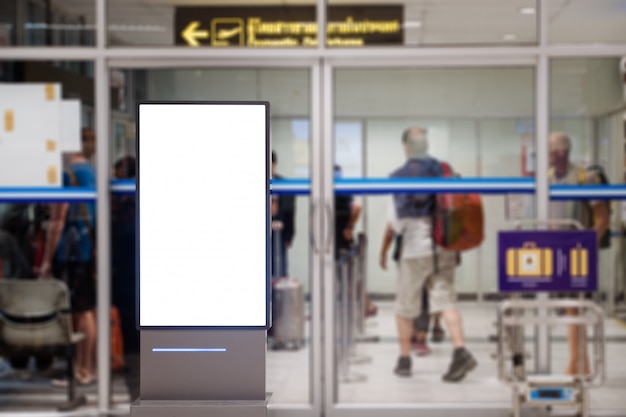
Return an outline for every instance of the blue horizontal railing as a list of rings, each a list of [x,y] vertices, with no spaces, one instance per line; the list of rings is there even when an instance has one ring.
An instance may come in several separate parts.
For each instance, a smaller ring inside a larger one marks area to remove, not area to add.
[[[0,187],[0,202],[62,202],[69,201],[76,202],[93,201],[96,197],[96,191],[95,187]]]
[[[626,185],[622,184],[612,184],[610,185],[552,185],[550,188],[550,198],[553,200],[590,199],[626,199]]]
[[[535,180],[531,178],[459,178],[409,179],[368,178],[364,179],[335,179],[335,190],[337,194],[368,195],[390,194],[400,192],[426,192],[430,193],[473,192],[484,194],[535,193]],[[96,198],[96,189],[91,187],[0,187],[0,202],[30,202],[91,201]],[[626,199],[626,185],[620,184],[610,185],[551,185],[550,196],[552,200],[575,199]],[[310,180],[305,179],[270,180],[270,193],[277,195],[310,195]],[[134,194],[136,187],[135,180],[112,180],[111,191],[115,194]]]
[[[136,182],[133,178],[129,180],[111,180],[111,191],[118,194],[134,194],[136,189]]]
[[[531,178],[469,178],[401,179],[379,178],[368,178],[366,179],[335,179],[335,193],[340,194],[366,195],[387,194],[399,192],[426,192],[435,193],[472,192],[486,194],[535,193],[535,180]],[[550,185],[550,196],[551,200],[576,199],[626,199],[626,185],[620,184],[613,184],[609,185]],[[309,180],[282,180],[271,182],[271,194],[280,194],[308,195],[310,186]]]
[[[270,180],[270,193],[278,195],[310,195],[310,180],[306,179],[282,179],[280,180]]]
[[[400,192],[420,192],[439,193],[462,192],[493,193],[533,193],[535,189],[534,179],[518,178],[433,178],[429,179],[421,178],[404,178],[400,179],[380,178],[368,178],[366,179],[339,179],[335,181],[335,190],[337,194],[388,194]]]
[[[335,179],[335,190],[336,194],[366,195],[387,194],[401,192],[427,192],[431,193],[446,192],[510,193],[533,193],[535,188],[534,179],[518,178],[461,178],[437,178],[429,179],[419,178],[401,179],[379,178],[368,178],[364,179]],[[270,193],[280,195],[308,195],[310,191],[310,180],[284,180],[270,181]]]

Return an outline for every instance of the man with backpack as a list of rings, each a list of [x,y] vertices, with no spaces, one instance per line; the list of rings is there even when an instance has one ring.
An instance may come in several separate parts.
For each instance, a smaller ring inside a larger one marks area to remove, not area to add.
[[[549,156],[550,168],[548,177],[551,184],[568,184],[573,185],[606,183],[607,181],[597,169],[588,169],[577,166],[570,161],[571,139],[563,132],[553,132],[549,138]],[[549,205],[549,219],[574,219],[580,221],[583,226],[589,229],[593,229],[597,232],[598,248],[608,247],[610,242],[609,233],[609,208],[607,200],[551,201]],[[589,373],[589,362],[585,341],[582,353],[579,349],[579,337],[580,326],[572,325],[568,329],[569,361],[565,373],[571,375]],[[569,315],[577,315],[577,308],[570,308],[565,312]],[[583,360],[583,369],[579,369],[581,355]]]
[[[458,382],[477,366],[477,362],[471,353],[465,348],[461,316],[456,305],[456,295],[454,287],[454,269],[457,264],[457,253],[436,246],[433,236],[433,217],[435,209],[435,196],[431,194],[399,193],[393,195],[388,213],[388,222],[384,233],[379,262],[383,269],[387,270],[387,254],[395,235],[402,235],[402,246],[398,264],[398,281],[396,301],[396,322],[399,336],[400,354],[394,371],[398,376],[407,377],[411,375],[411,339],[414,333],[413,321],[421,313],[422,290],[425,286],[429,289],[431,314],[441,312],[454,347],[452,361],[447,372],[443,376],[443,380],[449,382]],[[415,127],[403,131],[402,142],[407,162],[391,174],[392,178],[427,177],[442,177],[444,173],[442,166],[437,160],[427,154],[428,143],[426,129]]]

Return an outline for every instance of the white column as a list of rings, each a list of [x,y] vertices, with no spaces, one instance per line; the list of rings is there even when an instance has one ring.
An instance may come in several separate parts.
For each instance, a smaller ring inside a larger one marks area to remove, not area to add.
[[[550,84],[549,79],[549,63],[546,50],[548,38],[548,0],[538,0],[538,29],[540,50],[536,70],[536,99],[535,130],[537,154],[535,182],[536,186],[535,197],[537,220],[548,220],[549,193],[548,178],[548,145]],[[550,372],[550,355],[549,330],[547,326],[536,326],[535,338],[536,372],[540,374]],[[537,295],[537,300],[548,300],[548,293],[541,293]],[[540,309],[537,314],[543,317],[547,316],[547,309]]]
[[[95,62],[95,125],[97,150],[96,155],[96,184],[97,198],[96,202],[97,258],[96,270],[97,278],[97,347],[98,409],[102,414],[109,410],[111,401],[110,346],[110,272],[110,200],[109,177],[110,167],[109,144],[109,80],[107,62],[105,54],[107,34],[106,0],[96,0],[96,42],[97,54]]]

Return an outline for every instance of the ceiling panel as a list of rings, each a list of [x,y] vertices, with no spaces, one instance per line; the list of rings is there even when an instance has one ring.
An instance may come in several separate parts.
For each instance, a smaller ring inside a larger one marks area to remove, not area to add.
[[[371,0],[329,0],[328,5],[377,5],[400,4],[404,6],[406,26],[405,31],[407,43],[428,45],[449,44],[475,44],[536,43],[536,14],[522,14],[520,9],[536,7],[536,0],[407,0],[403,1]],[[315,0],[108,0],[109,21],[115,45],[173,45],[173,23],[176,6],[208,6],[315,5]],[[626,42],[626,0],[548,0],[551,42]],[[93,25],[95,16],[95,0],[52,0],[53,7],[67,17],[84,18],[87,24]]]

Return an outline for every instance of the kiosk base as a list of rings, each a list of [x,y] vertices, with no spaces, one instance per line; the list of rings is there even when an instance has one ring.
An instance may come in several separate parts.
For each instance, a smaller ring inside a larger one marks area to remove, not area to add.
[[[269,393],[264,400],[255,401],[257,400],[248,401],[244,400],[232,401],[177,401],[155,400],[144,400],[138,399],[131,405],[130,412],[131,417],[169,417],[173,416],[182,417],[198,417],[202,416],[223,417],[267,417],[267,406],[271,395]]]
[[[145,401],[263,401],[266,395],[265,383],[266,349],[266,330],[142,330],[140,334],[140,389],[139,398]]]

